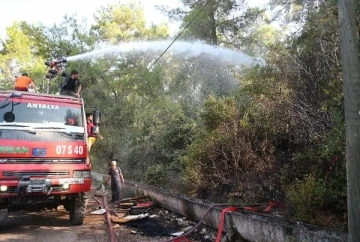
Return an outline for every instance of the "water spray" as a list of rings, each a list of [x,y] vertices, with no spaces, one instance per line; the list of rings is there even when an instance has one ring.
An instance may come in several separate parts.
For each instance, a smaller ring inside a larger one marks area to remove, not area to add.
[[[229,49],[217,46],[210,45],[205,43],[201,41],[187,42],[183,41],[176,41],[171,47],[168,51],[179,54],[183,54],[189,56],[197,56],[203,54],[207,54],[214,57],[239,66],[243,66],[266,65],[264,60],[252,57],[240,51],[234,50]],[[67,57],[66,60],[69,61],[83,60],[106,56],[106,55],[110,55],[114,56],[135,51],[140,52],[145,52],[151,50],[151,51],[160,52],[164,51],[164,48],[169,45],[170,41],[153,41],[149,42],[145,41],[143,42],[138,42],[122,43],[117,46],[105,46],[105,48],[73,56]]]

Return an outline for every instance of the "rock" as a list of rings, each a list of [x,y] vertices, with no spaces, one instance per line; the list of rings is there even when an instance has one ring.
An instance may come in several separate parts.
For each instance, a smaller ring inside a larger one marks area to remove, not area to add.
[[[189,227],[184,227],[186,228],[182,229],[182,231],[186,232],[191,230],[193,227],[194,226],[187,226]]]
[[[97,215],[101,215],[107,212],[106,211],[105,209],[99,209],[97,210],[96,210],[90,213],[93,214]]]
[[[182,231],[178,231],[180,232],[173,233],[169,235],[177,237],[185,233]]]

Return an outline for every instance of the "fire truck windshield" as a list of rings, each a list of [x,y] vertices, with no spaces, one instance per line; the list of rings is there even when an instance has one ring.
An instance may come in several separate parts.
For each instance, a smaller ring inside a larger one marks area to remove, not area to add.
[[[28,125],[38,124],[37,126],[41,125],[45,127],[49,126],[60,125],[66,128],[72,126],[83,127],[84,125],[82,111],[81,107],[74,106],[70,106],[58,105],[54,103],[46,104],[42,103],[24,102],[16,102],[9,99],[6,103],[0,106],[0,123],[15,124],[21,125],[21,123],[25,123]]]

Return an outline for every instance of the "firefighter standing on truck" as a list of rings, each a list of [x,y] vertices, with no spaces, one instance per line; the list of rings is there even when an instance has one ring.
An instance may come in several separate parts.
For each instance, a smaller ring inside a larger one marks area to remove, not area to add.
[[[33,85],[32,86],[35,92],[37,92],[36,87],[32,79],[28,77],[28,75],[27,73],[23,73],[21,76],[16,78],[14,86],[14,89],[18,91],[24,91],[28,92],[29,90],[29,85]]]
[[[97,136],[101,139],[103,139],[103,137],[99,134],[97,135],[92,133],[92,127],[94,126],[93,121],[93,115],[89,113],[89,114],[85,115],[87,116],[87,125],[88,141],[88,151],[90,152],[91,147],[95,144]]]
[[[55,65],[56,68],[59,76],[63,76],[64,77],[64,81],[60,84],[60,95],[64,95],[71,96],[75,97],[80,98],[81,89],[82,89],[80,81],[78,78],[79,76],[79,72],[75,70],[72,70],[70,74],[65,73],[59,66]]]

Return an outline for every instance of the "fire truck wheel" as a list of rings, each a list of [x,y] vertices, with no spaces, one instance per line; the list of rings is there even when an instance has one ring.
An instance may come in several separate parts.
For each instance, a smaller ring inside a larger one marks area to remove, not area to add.
[[[74,225],[82,225],[84,221],[85,215],[86,205],[86,201],[82,193],[81,196],[73,198],[72,197],[71,204],[69,213],[70,215],[70,220],[73,226]]]
[[[2,210],[0,210],[0,227],[1,227],[7,223],[8,219],[8,211],[4,209]]]

